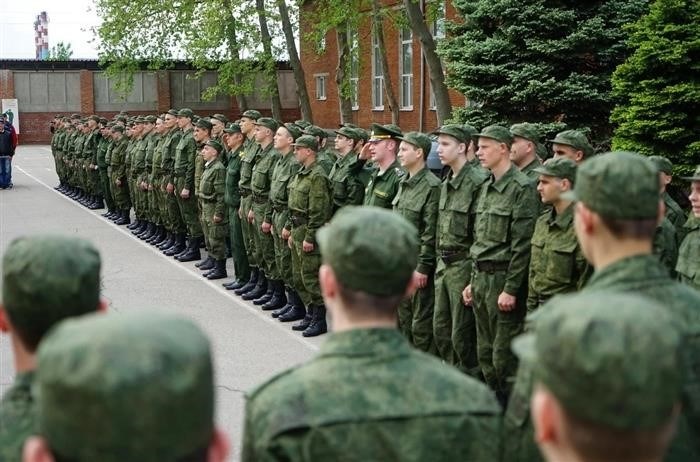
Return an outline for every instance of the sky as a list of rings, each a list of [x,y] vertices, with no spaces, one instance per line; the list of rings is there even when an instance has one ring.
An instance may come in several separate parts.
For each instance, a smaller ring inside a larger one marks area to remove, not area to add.
[[[93,0],[12,0],[2,2],[0,9],[0,59],[35,59],[36,55],[34,41],[34,28],[33,24],[37,17],[42,11],[46,11],[49,19],[48,28],[49,49],[58,42],[70,43],[73,51],[72,59],[97,59],[97,53],[95,43],[90,43],[93,39],[93,35],[89,28],[99,25],[99,19],[94,11]]]

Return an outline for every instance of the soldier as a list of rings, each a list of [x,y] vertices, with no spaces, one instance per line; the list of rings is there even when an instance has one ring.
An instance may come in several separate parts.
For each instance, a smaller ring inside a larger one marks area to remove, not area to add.
[[[113,221],[118,225],[128,225],[130,222],[130,209],[131,205],[127,181],[127,174],[125,158],[128,141],[124,134],[125,128],[121,125],[115,125],[112,129],[112,135],[114,139],[114,146],[111,153],[110,165],[111,169],[111,178],[116,208],[119,216]]]
[[[696,289],[700,290],[700,166],[698,166],[692,176],[682,178],[691,181],[691,192],[689,196],[692,208],[692,214],[685,225],[686,235],[680,247],[679,256],[676,268],[679,280],[688,284]]]
[[[202,214],[203,231],[207,239],[207,249],[210,259],[215,262],[212,268],[208,268],[204,276],[209,280],[219,279],[227,277],[226,266],[226,235],[228,231],[228,216],[224,199],[225,193],[226,169],[218,157],[225,151],[223,147],[217,140],[208,140],[202,149],[202,155],[205,165],[198,191],[198,197]],[[202,265],[199,269],[205,269]]]
[[[336,135],[334,143],[337,154],[337,159],[332,168],[329,174],[333,192],[333,203],[334,213],[344,206],[349,205],[362,205],[364,196],[364,186],[356,173],[358,164],[357,149],[361,141],[362,137],[357,129],[345,126],[335,131]]]
[[[242,461],[271,460],[337,460],[354,461],[377,460],[497,460],[500,447],[500,409],[493,395],[483,384],[444,365],[437,359],[412,348],[396,329],[398,305],[405,295],[410,295],[414,288],[412,278],[417,265],[419,244],[416,229],[397,214],[374,207],[348,206],[339,211],[328,226],[317,234],[324,261],[319,273],[324,299],[332,313],[334,332],[322,346],[319,357],[305,365],[283,372],[255,389],[247,396],[242,453]]]
[[[402,135],[400,128],[391,124],[385,125],[373,124],[371,137],[366,145],[364,145],[358,157],[363,162],[357,163],[362,167],[369,157],[375,166],[365,169],[364,175],[368,177],[364,197],[364,205],[372,205],[390,209],[393,200],[396,195],[403,172],[396,158],[400,142],[398,138]]]
[[[218,113],[211,116],[209,120],[212,125],[211,135],[213,139],[218,140],[225,148],[223,141],[224,130],[229,122],[227,116]],[[225,163],[225,159],[220,159],[221,161]]]
[[[146,184],[150,214],[156,229],[152,236],[145,241],[148,243],[157,246],[163,243],[168,237],[166,229],[166,214],[164,197],[162,193],[163,172],[162,167],[163,144],[166,138],[165,116],[162,114],[156,118],[154,130],[148,152],[147,161],[148,169],[144,178]]]
[[[264,227],[270,226],[270,233],[273,237],[275,264],[279,279],[273,282],[273,297],[266,303],[262,305],[262,310],[276,310],[277,316],[273,312],[273,317],[278,317],[282,314],[296,310],[300,311],[301,316],[294,320],[303,318],[304,311],[301,300],[293,285],[293,277],[291,263],[291,251],[286,240],[282,236],[286,224],[289,219],[288,200],[288,187],[291,180],[296,174],[301,166],[294,157],[292,143],[301,136],[302,132],[300,128],[293,124],[288,123],[279,127],[274,137],[274,148],[279,156],[270,177],[270,186],[269,199],[272,210],[271,221],[262,223]]]
[[[327,146],[327,132],[318,126],[309,124],[308,126],[303,129],[303,134],[314,136],[319,146],[319,150],[317,154],[317,161],[325,170],[326,174],[330,173],[333,165],[337,159],[337,155]]]
[[[20,461],[23,442],[35,431],[35,394],[32,389],[35,379],[35,361],[36,349],[48,331],[63,319],[105,309],[106,302],[100,299],[100,255],[92,245],[81,239],[51,235],[40,235],[16,239],[9,245],[3,258],[2,304],[0,304],[0,331],[10,334],[16,372],[15,380],[0,402],[0,461]]]
[[[700,336],[700,294],[674,281],[652,252],[652,240],[663,206],[659,195],[657,170],[649,160],[631,152],[613,152],[594,157],[578,167],[574,190],[563,194],[564,200],[578,200],[574,206],[574,228],[583,254],[595,270],[581,293],[608,291],[612,290],[638,294],[665,306],[667,312],[673,315],[684,338],[685,363],[684,404],[677,437],[672,445],[667,461],[699,460],[698,417],[700,398],[697,393],[699,388]],[[534,438],[530,416],[529,398],[532,392],[532,369],[526,364],[520,365],[504,421],[505,433],[510,436],[505,442],[503,461],[511,462],[541,460]]]
[[[173,256],[178,254],[186,249],[186,228],[180,212],[176,194],[174,165],[176,153],[176,149],[182,136],[182,132],[179,128],[178,123],[178,111],[174,109],[170,109],[165,116],[165,123],[167,134],[162,145],[162,156],[161,167],[163,171],[163,188],[165,196],[165,204],[167,211],[166,215],[168,224],[167,227],[171,233],[172,239],[164,243],[160,248],[166,256]]]
[[[100,186],[107,208],[107,212],[101,215],[106,218],[113,216],[116,210],[115,205],[111,191],[111,183],[108,169],[109,163],[108,153],[112,145],[111,134],[111,130],[106,123],[101,121],[101,126],[99,130],[100,134],[100,138],[98,143],[96,157],[96,166],[98,171]]]
[[[38,436],[27,440],[24,462],[36,462],[50,460],[76,460],[109,462],[170,460],[225,461],[228,453],[228,440],[214,425],[214,386],[210,344],[205,335],[191,321],[165,314],[153,313],[125,313],[118,316],[90,316],[62,323],[45,341],[39,351],[37,376],[38,400]],[[134,403],[139,403],[138,415],[134,414]]]
[[[510,379],[517,369],[517,360],[510,350],[510,341],[521,332],[526,311],[528,265],[530,256],[530,241],[539,209],[534,183],[511,162],[509,157],[512,137],[508,129],[497,125],[485,127],[479,135],[479,145],[478,156],[482,166],[491,172],[490,177],[482,186],[476,210],[474,241],[470,251],[474,264],[471,282],[464,291],[465,304],[473,306],[476,322],[478,362],[486,382],[494,390],[501,401],[506,402],[510,389]]]
[[[303,336],[308,337],[320,335],[327,331],[326,316],[326,308],[323,302],[319,285],[318,272],[321,262],[315,232],[329,220],[332,211],[330,185],[324,169],[316,162],[316,153],[318,145],[314,137],[304,134],[295,141],[295,158],[301,165],[300,169],[289,185],[289,196],[288,200],[289,220],[281,237],[287,240],[292,252],[293,283],[307,309],[304,317],[299,323],[294,325],[291,329],[303,331]]]
[[[435,302],[433,324],[434,339],[438,354],[442,359],[463,371],[478,377],[480,376],[476,355],[476,339],[475,320],[473,310],[465,307],[461,295],[461,289],[471,280],[472,262],[469,251],[473,241],[474,218],[479,191],[486,178],[485,170],[470,163],[467,157],[472,134],[463,129],[461,125],[451,124],[443,126],[435,132],[438,136],[438,156],[443,166],[449,169],[442,183],[440,191],[436,241],[437,259],[435,278]]]
[[[231,123],[224,130],[224,136],[228,149],[228,155],[225,196],[225,202],[228,206],[229,218],[230,241],[235,278],[234,282],[222,284],[228,290],[233,290],[243,287],[250,278],[250,267],[248,262],[242,230],[242,225],[239,211],[241,200],[239,189],[240,174],[243,152],[244,136],[238,123]]]
[[[582,288],[590,276],[591,269],[582,253],[577,241],[573,226],[573,202],[562,199],[561,195],[573,188],[577,165],[573,160],[564,157],[550,159],[543,165],[531,170],[540,176],[537,187],[542,203],[552,207],[538,218],[531,241],[531,257],[528,282],[527,311],[532,312],[556,294],[576,291]]]
[[[594,150],[584,133],[576,130],[569,130],[558,133],[554,139],[547,141],[552,143],[552,150],[555,157],[567,157],[579,164],[594,155]]]
[[[658,167],[662,195],[666,209],[665,216],[671,223],[675,227],[677,240],[680,243],[683,239],[685,233],[684,226],[687,220],[687,215],[677,202],[671,197],[667,190],[668,185],[670,184],[673,178],[673,165],[670,160],[662,156],[650,156],[649,159]]]
[[[211,138],[211,131],[213,126],[208,118],[200,118],[194,123],[193,136],[196,146],[196,151],[194,173],[194,195],[197,200],[198,221],[202,229],[205,229],[204,217],[202,215],[201,201],[198,200],[199,196],[199,189],[201,180],[204,170],[204,166],[205,162],[202,149]],[[215,265],[215,260],[209,256],[194,265],[201,270],[206,271],[213,269]],[[209,250],[208,234],[203,231],[204,246]]]
[[[435,291],[434,284],[436,233],[438,206],[440,195],[440,180],[426,167],[426,161],[432,145],[430,137],[420,132],[409,132],[398,138],[401,142],[399,148],[398,156],[400,163],[406,174],[400,181],[398,191],[392,203],[394,209],[417,229],[420,248],[417,265],[414,272],[414,280],[417,287],[412,297],[399,304],[398,315],[399,329],[416,348],[428,352],[436,352],[433,340],[433,316]]]
[[[134,155],[132,164],[135,200],[138,205],[134,210],[138,210],[137,219],[140,215],[142,224],[131,232],[141,239],[146,239],[152,236],[155,231],[155,225],[151,219],[149,212],[148,195],[148,186],[146,180],[150,173],[151,167],[149,163],[149,155],[152,159],[152,144],[153,131],[155,127],[156,117],[151,115],[142,118],[141,131],[138,140],[134,149]]]
[[[529,123],[519,123],[511,126],[510,131],[513,137],[513,143],[511,147],[510,160],[536,184],[540,175],[532,170],[542,165],[541,159],[538,158],[537,154],[540,141],[541,135],[537,127]]]
[[[89,195],[84,204],[91,210],[95,210],[104,208],[104,203],[101,189],[97,164],[97,155],[98,145],[101,138],[99,130],[100,118],[96,115],[92,115],[87,119],[86,130],[86,136],[82,150],[82,154],[84,161],[86,184]]]
[[[516,339],[512,346],[523,361],[531,364],[536,385],[531,399],[536,441],[547,461],[575,460],[580,461],[638,461],[661,462],[672,438],[678,418],[682,381],[681,338],[664,306],[629,293],[599,292],[557,298],[547,305],[536,319],[535,332]]]

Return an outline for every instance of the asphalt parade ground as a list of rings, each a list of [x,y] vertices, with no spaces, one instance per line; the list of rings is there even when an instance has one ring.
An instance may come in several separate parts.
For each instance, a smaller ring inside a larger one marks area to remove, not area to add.
[[[46,233],[63,233],[88,239],[99,249],[102,259],[102,295],[109,303],[108,316],[135,310],[159,310],[178,314],[194,320],[211,338],[216,373],[217,424],[229,437],[232,448],[230,460],[239,460],[243,421],[244,393],[276,373],[311,358],[327,336],[308,339],[291,330],[290,323],[282,324],[251,303],[244,301],[220,285],[230,280],[207,281],[193,263],[180,263],[137,238],[124,226],[117,226],[99,215],[106,210],[92,211],[54,190],[58,182],[49,146],[19,146],[12,165],[13,189],[0,190],[0,250],[2,254],[13,239],[19,236]],[[8,389],[14,378],[11,347],[8,335],[0,335],[0,394]],[[226,263],[229,276],[234,275],[230,257]]]

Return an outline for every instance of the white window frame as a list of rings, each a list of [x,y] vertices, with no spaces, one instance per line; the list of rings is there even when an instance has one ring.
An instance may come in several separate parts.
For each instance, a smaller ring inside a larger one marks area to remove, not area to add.
[[[444,1],[439,1],[439,9],[437,10],[437,14],[431,25],[431,32],[436,42],[437,42],[445,37],[445,19],[446,11],[445,13],[446,6]],[[433,111],[437,111],[437,106],[434,91],[431,82],[430,84],[430,89],[429,110]],[[444,65],[443,70],[444,72]]]
[[[327,87],[328,73],[321,74],[314,74],[315,86],[316,99],[322,101],[327,100]]]
[[[399,33],[399,70],[400,110],[413,110],[413,60],[414,56],[413,49],[413,33],[411,27],[403,27]],[[407,51],[410,53],[410,63],[408,63],[408,70],[405,66],[405,62]]]
[[[348,40],[350,52],[350,75],[349,82],[351,90],[351,100],[352,110],[355,111],[359,110],[359,65],[360,67],[359,58],[359,46],[357,32],[349,30],[348,33]]]
[[[377,111],[384,111],[384,71],[381,67],[381,59],[379,45],[373,30],[372,35],[372,84],[372,110]]]

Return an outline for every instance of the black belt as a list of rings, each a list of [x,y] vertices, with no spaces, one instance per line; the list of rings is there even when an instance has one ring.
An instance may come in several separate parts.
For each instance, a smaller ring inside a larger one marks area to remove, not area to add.
[[[291,221],[294,226],[297,227],[305,224],[308,223],[308,218],[304,216],[295,215],[291,215],[290,218]]]
[[[438,254],[446,266],[457,261],[462,260],[468,258],[467,250],[460,250],[458,251],[442,251]]]
[[[251,190],[242,188],[239,188],[239,194],[241,197],[242,198],[248,197],[252,192]]]
[[[509,268],[510,262],[508,261],[476,261],[475,266],[477,270],[483,272],[492,273],[498,271],[505,271]]]
[[[261,196],[253,194],[253,202],[257,204],[264,204],[268,202],[269,200],[267,196]]]

